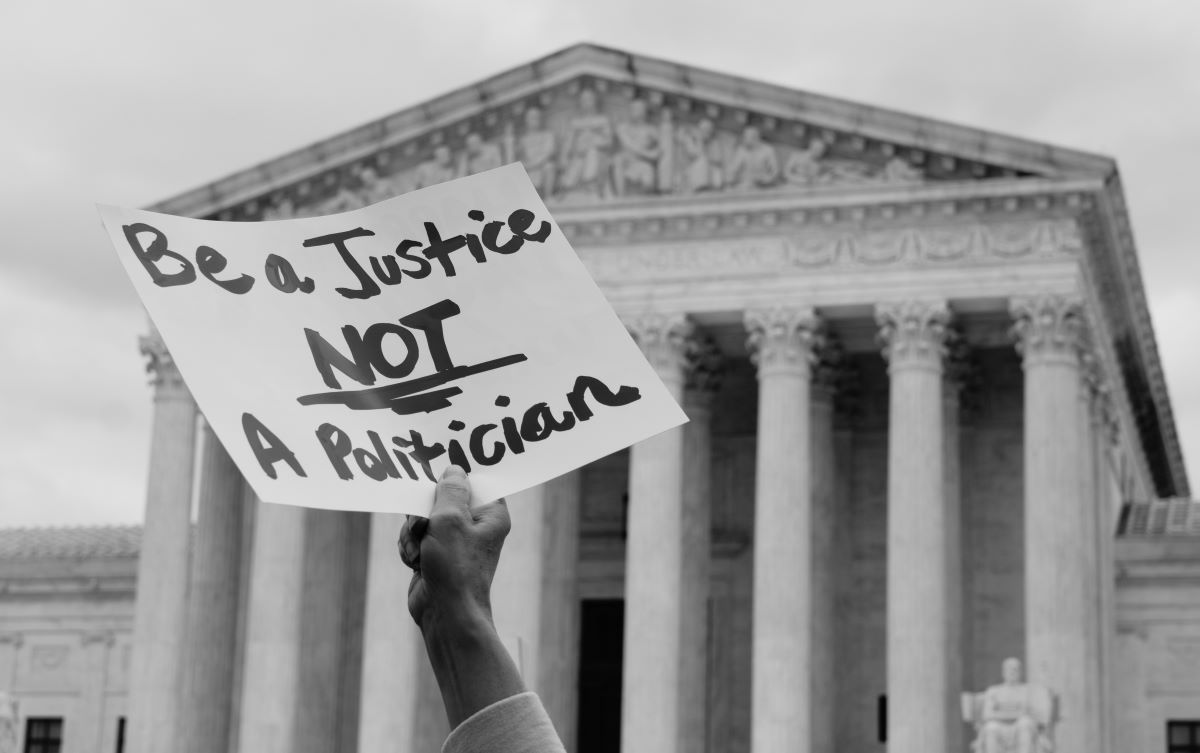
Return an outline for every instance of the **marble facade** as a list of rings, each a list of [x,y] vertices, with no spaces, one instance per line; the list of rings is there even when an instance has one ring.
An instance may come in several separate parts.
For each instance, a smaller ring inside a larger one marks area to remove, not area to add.
[[[966,751],[958,695],[985,686],[1005,656],[1025,657],[1030,681],[1053,688],[1065,708],[1057,733],[1060,751],[1140,752],[1140,737],[1119,743],[1108,726],[1128,701],[1126,633],[1119,633],[1114,513],[1127,503],[1189,493],[1113,161],[582,44],[159,204],[160,211],[241,222],[334,212],[515,159],[522,160],[562,228],[692,422],[513,498],[514,533],[494,589],[498,628],[530,685],[540,691],[569,749],[633,752]],[[447,730],[419,640],[400,599],[406,578],[393,549],[398,519],[256,506],[196,410],[153,333],[144,342],[155,382],[155,438],[136,606],[123,635],[136,646],[128,684],[129,752],[158,751],[171,738],[196,751],[435,751]],[[584,640],[583,604],[622,603],[621,662],[598,671]],[[611,739],[584,733],[599,713],[616,732]],[[194,472],[199,512],[189,528]]]

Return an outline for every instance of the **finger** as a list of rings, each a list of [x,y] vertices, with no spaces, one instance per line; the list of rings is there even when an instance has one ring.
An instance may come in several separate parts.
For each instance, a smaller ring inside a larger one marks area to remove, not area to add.
[[[406,516],[397,544],[402,562],[411,569],[418,570],[420,561],[420,545],[428,526],[428,520],[418,516]]]
[[[511,530],[511,519],[506,500],[502,498],[492,502],[472,508],[473,517],[478,524],[498,532],[502,535],[506,535]]]
[[[440,514],[449,514],[458,516],[469,517],[471,496],[471,490],[467,475],[463,469],[455,465],[451,465],[447,467],[437,485],[431,517]]]

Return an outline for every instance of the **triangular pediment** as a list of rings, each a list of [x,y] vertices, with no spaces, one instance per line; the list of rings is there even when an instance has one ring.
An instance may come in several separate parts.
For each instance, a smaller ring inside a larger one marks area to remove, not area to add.
[[[157,205],[160,211],[228,219],[252,219],[333,213],[520,159],[549,205],[578,205],[675,197],[863,190],[954,181],[1101,176],[1111,171],[1112,161],[1099,157],[588,45],[579,45],[337,136]]]

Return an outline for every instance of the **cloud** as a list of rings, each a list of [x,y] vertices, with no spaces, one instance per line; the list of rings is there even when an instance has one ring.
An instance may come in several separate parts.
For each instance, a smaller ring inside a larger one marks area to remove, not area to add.
[[[3,412],[16,416],[21,436],[4,428],[0,511],[53,520],[131,519],[140,505],[148,432],[148,397],[134,343],[142,327],[140,308],[99,227],[93,204],[145,205],[584,39],[706,68],[1113,156],[1120,164],[1178,420],[1193,474],[1200,474],[1200,363],[1190,356],[1189,336],[1200,291],[1200,259],[1191,240],[1200,236],[1200,216],[1189,205],[1192,178],[1200,173],[1200,76],[1200,47],[1190,38],[1200,19],[1200,7],[1159,0],[1137,4],[1017,1],[989,6],[945,0],[896,3],[781,4],[613,0],[586,4],[538,0],[506,2],[236,2],[176,3],[117,0],[106,3],[9,3],[0,8],[0,90],[5,92],[5,116],[0,121],[0,200],[4,215],[0,268],[0,351],[23,364],[0,381]],[[63,442],[73,443],[69,462],[52,460]]]
[[[0,352],[6,354],[6,367],[0,375],[0,392],[4,397],[4,420],[0,425],[0,516],[6,525],[65,522],[128,522],[140,520],[144,495],[151,394],[136,347],[136,333],[145,326],[140,307],[81,305],[74,299],[57,294],[28,278],[7,276],[0,279]]]

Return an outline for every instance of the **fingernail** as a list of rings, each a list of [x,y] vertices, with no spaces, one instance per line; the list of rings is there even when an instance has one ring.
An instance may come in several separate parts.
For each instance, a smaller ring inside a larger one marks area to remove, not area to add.
[[[466,473],[462,468],[456,465],[449,465],[444,471],[442,475],[442,479],[452,478],[453,477],[465,477]]]

